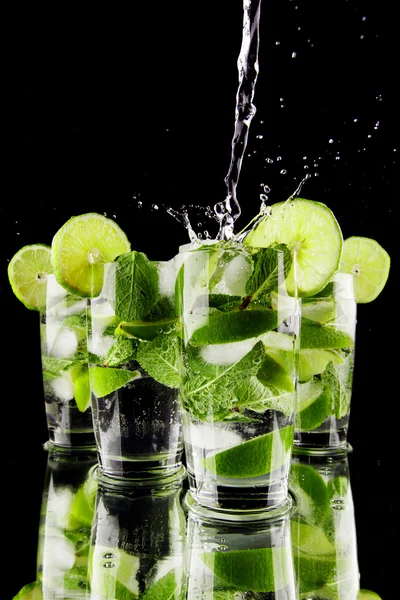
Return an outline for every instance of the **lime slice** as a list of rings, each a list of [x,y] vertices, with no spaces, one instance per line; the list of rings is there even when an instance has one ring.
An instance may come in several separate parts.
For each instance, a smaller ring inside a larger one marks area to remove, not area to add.
[[[286,587],[290,581],[291,569],[291,554],[290,549],[283,547],[267,547],[242,550],[220,551],[204,553],[201,558],[206,565],[217,577],[228,585],[244,591],[267,592],[277,591]]]
[[[277,311],[269,309],[250,309],[248,310],[234,311],[223,313],[221,312],[213,313],[209,315],[207,324],[195,330],[189,342],[194,346],[198,346],[229,343],[240,341],[257,336],[268,331],[275,329],[278,323],[278,315]]]
[[[334,319],[336,315],[336,307],[333,298],[323,298],[313,297],[311,298],[303,299],[301,310],[303,317],[322,323],[326,323]]]
[[[301,318],[300,341],[300,345],[301,349],[332,349],[351,348],[354,344],[353,338],[347,333],[329,325],[323,325],[318,322],[305,318]]]
[[[267,354],[266,353],[261,366],[257,374],[258,379],[267,386],[272,386],[285,391],[292,392],[294,389],[293,377],[289,370],[287,370],[283,364],[276,359]]]
[[[325,594],[325,584],[335,584],[337,580],[337,576],[335,555],[325,557],[324,556],[301,554],[295,548],[293,552],[293,557],[295,573],[295,578],[297,582],[300,598],[323,598],[328,600],[329,596],[319,595],[317,591],[323,588]],[[338,598],[337,595],[330,598]],[[306,594],[304,597],[302,594]]]
[[[130,251],[130,243],[127,237],[120,227],[112,220],[102,215],[95,213],[87,213],[70,219],[59,229],[53,238],[51,250],[51,260],[57,280],[63,287],[78,295],[85,297],[93,297],[99,295],[103,282],[103,265],[107,262],[111,262],[118,256]]]
[[[135,600],[139,594],[139,586],[136,577],[139,569],[140,557],[129,554],[120,548],[103,546],[96,543],[90,550],[90,556],[89,565],[91,594],[97,598],[105,598],[127,600]]]
[[[375,299],[381,292],[385,285],[389,275],[390,265],[390,256],[382,247],[378,242],[370,238],[353,236],[345,240],[343,246],[343,251],[340,266],[340,271],[354,275],[354,292],[356,303],[368,303]]]
[[[328,490],[324,480],[320,474],[310,465],[292,462],[290,470],[289,485],[295,496],[296,500],[296,513],[298,517],[306,519],[308,523],[315,523],[320,520],[324,512],[329,509],[329,499]]]
[[[292,520],[291,523],[291,531],[293,547],[305,554],[322,556],[329,555],[335,556],[335,546],[328,538],[323,530],[317,526],[312,526],[306,523],[302,523]]]
[[[275,430],[266,434],[262,435],[238,445],[209,456],[204,461],[205,466],[208,471],[222,477],[237,478],[245,478],[256,477],[264,475],[274,471],[287,462],[292,445],[293,439],[293,426],[288,426],[279,430]]]
[[[15,295],[28,309],[35,310],[39,310],[45,308],[46,304],[47,276],[53,273],[53,268],[51,264],[51,250],[49,246],[42,244],[35,244],[22,247],[12,258],[8,266],[8,276],[10,284]]]
[[[89,367],[90,390],[99,398],[108,395],[127,384],[129,382],[142,376],[139,372],[116,368],[92,366],[94,367]]]
[[[330,388],[327,389],[321,381],[315,380],[299,385],[298,399],[296,415],[296,422],[295,426],[298,431],[310,431],[318,427],[322,424],[326,417],[331,411],[330,405],[331,401],[331,393]]]
[[[86,365],[77,365],[72,368],[72,379],[74,386],[74,396],[76,404],[80,412],[85,412],[89,408],[91,401],[90,385],[89,378],[88,369]]]
[[[39,581],[35,581],[37,582],[30,583],[26,585],[18,592],[16,596],[14,596],[12,600],[43,600],[42,583]]]
[[[180,598],[181,580],[182,574],[180,568],[177,568],[170,571],[156,582],[141,596],[141,600],[167,600],[169,599],[174,600]]]
[[[334,350],[316,349],[302,349],[299,353],[299,382],[305,382],[310,379],[315,375],[323,373],[329,362],[333,362],[335,364],[342,364],[344,360],[340,353]]]
[[[254,230],[249,233],[245,239],[244,244],[253,247],[269,247],[277,243],[285,243],[291,251],[293,256],[293,264],[286,281],[288,291],[290,295],[295,295],[296,287],[294,272],[296,275],[298,296],[311,296],[320,291],[339,267],[343,242],[341,230],[337,221],[332,212],[325,204],[300,198],[272,205],[270,215],[261,220]]]
[[[381,600],[380,596],[374,592],[364,589],[360,589],[357,596],[357,600]]]

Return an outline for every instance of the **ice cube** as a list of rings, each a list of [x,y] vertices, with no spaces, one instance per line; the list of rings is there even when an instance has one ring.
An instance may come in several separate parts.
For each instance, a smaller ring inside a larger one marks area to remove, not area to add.
[[[229,294],[241,296],[246,296],[246,284],[252,271],[252,266],[247,256],[240,254],[231,259],[225,269],[223,279]]]
[[[63,402],[66,402],[74,398],[74,385],[71,376],[69,372],[65,372],[60,376],[49,382],[49,384],[56,397]]]
[[[184,423],[184,438],[189,441],[191,445],[208,450],[217,450],[223,448],[227,448],[241,443],[243,440],[240,434],[235,433],[232,428],[232,424],[227,423],[226,426],[209,425],[203,422],[199,425],[188,423]]]
[[[218,365],[228,365],[236,363],[244,357],[253,347],[257,342],[259,338],[249,338],[249,339],[237,342],[223,344],[207,345],[200,347],[200,354],[205,362]]]
[[[99,335],[97,332],[88,338],[87,344],[88,352],[96,355],[101,357],[106,356],[111,347],[115,341],[115,338],[111,336],[105,336]]]
[[[78,347],[78,339],[76,333],[71,329],[60,324],[52,323],[48,323],[46,327],[46,335],[47,353],[52,356],[60,359],[72,357],[76,352]]]
[[[159,292],[161,296],[166,296],[172,298],[174,297],[175,287],[175,283],[177,271],[176,270],[177,264],[174,258],[169,261],[164,261],[156,262],[155,265],[157,269],[159,278],[158,285],[159,283]]]

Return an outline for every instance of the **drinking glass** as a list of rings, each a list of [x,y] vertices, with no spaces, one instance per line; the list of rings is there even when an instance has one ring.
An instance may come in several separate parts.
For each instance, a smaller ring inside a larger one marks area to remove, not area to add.
[[[156,484],[143,481],[138,484],[124,481],[107,479],[100,476],[91,538],[90,563],[90,582],[91,598],[112,600],[117,599],[146,598],[180,600],[181,596],[183,547],[185,541],[186,527],[185,517],[180,500],[185,468],[181,467],[178,473],[160,479]]]
[[[96,454],[92,452],[86,453],[72,450],[59,452],[51,448],[49,451],[42,500],[38,541],[37,564],[37,581],[41,588],[44,599],[51,598],[67,598],[82,599],[87,598],[88,582],[88,565],[91,530],[97,491],[97,481],[95,475],[97,465]]]
[[[181,420],[178,396],[177,346],[173,297],[175,274],[174,260],[161,262],[149,261],[142,253],[132,252],[117,261],[104,265],[104,285],[99,296],[90,300],[88,323],[89,372],[92,397],[93,420],[100,468],[103,474],[110,477],[128,479],[156,478],[179,470],[182,464],[182,449]]]
[[[293,455],[289,484],[290,489],[295,498],[295,510],[291,517],[291,529],[297,598],[358,598],[360,575],[358,565],[356,528],[348,459],[347,453],[328,456]]]
[[[62,449],[95,449],[95,440],[93,428],[89,381],[86,336],[86,318],[87,300],[69,292],[58,284],[54,275],[48,275],[47,280],[46,306],[40,313],[41,356],[44,396],[49,440],[50,445]]]
[[[349,423],[354,367],[357,305],[354,298],[353,275],[338,272],[322,291],[313,297],[302,299],[302,316],[300,334],[299,373],[298,397],[294,441],[294,451],[304,452],[327,453],[348,451],[347,438]]]
[[[191,495],[186,495],[184,505],[187,510],[187,540],[183,565],[184,571],[182,600],[212,600],[256,598],[276,598],[292,600],[296,599],[290,525],[290,510],[283,514],[265,517],[264,513],[257,517],[254,512],[240,515],[227,511],[218,511],[196,504]]]
[[[208,507],[239,510],[275,508],[288,502],[288,478],[294,431],[294,393],[296,382],[296,362],[299,307],[297,299],[288,294],[286,280],[291,264],[290,252],[280,247],[250,249],[232,240],[222,243],[183,247],[177,258],[176,309],[179,316],[178,335],[180,346],[181,368],[180,398],[182,406],[183,433],[190,490],[197,502]]]

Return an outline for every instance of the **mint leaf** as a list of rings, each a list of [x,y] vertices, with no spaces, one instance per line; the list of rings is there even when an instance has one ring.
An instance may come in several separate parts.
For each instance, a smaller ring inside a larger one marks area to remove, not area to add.
[[[345,384],[347,382],[342,382],[337,369],[332,362],[330,362],[324,372],[323,379],[325,386],[331,390],[332,396],[332,411],[338,420],[339,419],[348,414],[350,409],[351,393],[351,386]]]
[[[175,307],[173,301],[169,298],[163,295],[159,300],[152,308],[146,317],[146,321],[155,321],[175,317]]]
[[[48,355],[42,355],[41,359],[42,363],[43,376],[45,380],[50,380],[58,376],[60,371],[68,370],[73,364],[80,362],[79,360],[55,359],[57,358],[46,356]]]
[[[228,416],[231,408],[237,403],[236,386],[240,381],[248,380],[250,376],[257,373],[264,355],[264,348],[262,342],[258,342],[240,361],[231,365],[222,365],[208,364],[208,376],[203,372],[199,373],[196,369],[196,363],[191,363],[190,356],[187,356],[185,379],[181,392],[183,405],[186,410],[199,419],[204,421],[221,420]]]
[[[158,300],[158,275],[156,267],[149,261],[144,253],[133,251],[120,256],[115,262],[115,267],[109,270],[108,276],[111,278],[106,283],[104,287],[109,297],[108,298],[116,315],[122,320],[127,321],[131,321],[143,319],[147,315]]]
[[[287,276],[291,267],[292,261],[291,253],[288,247],[284,244],[279,244],[269,248],[262,248],[253,257],[253,271],[246,285],[246,293],[254,300],[260,297],[262,298],[273,291],[277,291],[279,285]],[[280,259],[283,253],[283,260]]]
[[[170,334],[160,334],[153,340],[149,342],[142,342],[139,347],[136,358],[140,365],[148,374],[152,378],[168,387],[175,388],[179,386],[178,354],[177,339],[175,332]]]
[[[264,412],[268,409],[278,410],[288,417],[294,412],[294,397],[293,393],[279,390],[265,386],[256,376],[252,376],[244,381],[240,381],[235,387],[235,392],[239,406],[242,410],[250,406],[252,410],[260,413]]]
[[[103,366],[114,367],[128,362],[135,359],[137,351],[138,343],[134,340],[126,339],[128,338],[117,337],[116,340],[109,350],[104,360],[100,361]]]

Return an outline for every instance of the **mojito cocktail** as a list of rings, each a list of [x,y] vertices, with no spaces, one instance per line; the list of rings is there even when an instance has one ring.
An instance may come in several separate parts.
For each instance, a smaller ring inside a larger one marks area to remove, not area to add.
[[[181,465],[183,443],[181,433],[181,419],[178,398],[178,359],[173,296],[175,276],[175,261],[152,262],[142,253],[134,251],[122,255],[115,261],[104,266],[104,284],[98,297],[90,300],[88,341],[89,355],[89,372],[92,396],[93,416],[100,466],[104,474],[111,477],[134,478],[158,477],[177,470]]]
[[[86,318],[87,300],[70,293],[57,283],[54,275],[48,275],[47,283],[46,307],[40,311],[40,325],[41,357],[45,406],[50,443],[61,448],[95,448],[95,441],[93,429],[86,340]]]
[[[298,398],[294,443],[296,448],[325,452],[347,450],[347,436],[349,421],[353,379],[357,306],[354,298],[353,275],[344,273],[337,273],[332,280],[323,290],[313,297],[302,298],[302,316],[300,338]]]
[[[181,349],[181,369],[180,398],[183,410],[183,427],[188,474],[191,492],[200,504],[218,508],[272,508],[287,501],[287,481],[293,440],[296,343],[299,316],[297,299],[288,294],[285,281],[292,264],[290,251],[283,244],[265,248],[249,248],[232,240],[183,249],[176,259],[179,264],[175,294],[176,309],[179,316],[178,337]]]

